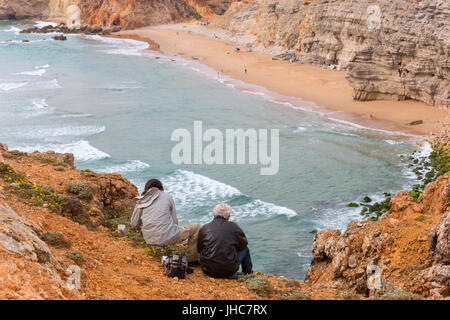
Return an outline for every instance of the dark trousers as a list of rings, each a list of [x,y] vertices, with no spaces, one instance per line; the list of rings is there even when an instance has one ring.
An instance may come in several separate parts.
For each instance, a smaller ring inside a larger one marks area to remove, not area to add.
[[[242,272],[245,274],[250,274],[252,273],[252,269],[253,267],[250,254],[250,251],[247,246],[246,248],[241,251],[238,252],[238,257],[242,267]]]

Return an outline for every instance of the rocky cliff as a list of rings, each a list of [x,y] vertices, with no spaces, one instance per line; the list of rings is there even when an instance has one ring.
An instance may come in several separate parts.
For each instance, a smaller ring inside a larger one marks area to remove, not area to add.
[[[33,17],[44,17],[48,16],[49,12],[49,0],[37,0],[33,1],[23,0],[0,0],[0,20],[11,19],[23,19]]]
[[[67,8],[72,5],[78,5],[81,10],[81,23],[93,26],[108,27],[117,26],[123,28],[134,28],[147,25],[179,22],[202,18],[209,19],[216,15],[204,0],[89,0],[40,0],[36,1],[8,0],[0,0],[0,19],[46,18],[53,17],[65,17],[67,12]]]
[[[80,0],[82,22],[94,26],[100,26],[104,27],[117,26],[125,28],[134,28],[154,24],[158,24],[171,23],[183,21],[213,14],[212,10],[207,6],[204,0],[166,0],[162,1],[152,0],[109,0],[105,1],[95,0]]]
[[[450,296],[450,240],[449,236],[450,220],[450,173],[427,186],[417,204],[406,191],[397,194],[392,200],[392,209],[377,222],[356,220],[351,222],[344,233],[334,230],[323,230],[316,235],[312,246],[313,260],[307,274],[306,280],[316,287],[332,287],[339,291],[372,296],[392,292],[399,289],[437,298]]]
[[[414,99],[432,105],[448,109],[450,105],[450,23],[450,2],[443,0],[423,0],[419,1],[405,0],[394,1],[382,0],[376,2],[365,0],[317,0],[307,1],[285,0],[254,0],[234,3],[227,12],[213,23],[213,27],[226,29],[236,35],[253,35],[255,40],[251,45],[253,48],[280,55],[277,58],[335,68],[348,70],[348,79],[354,90],[353,99],[360,100],[391,99],[399,100]]]

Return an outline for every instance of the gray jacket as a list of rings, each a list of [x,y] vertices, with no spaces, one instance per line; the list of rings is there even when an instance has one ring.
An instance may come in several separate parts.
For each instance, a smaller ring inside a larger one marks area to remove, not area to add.
[[[163,245],[168,244],[175,240],[179,233],[178,219],[177,219],[174,201],[171,195],[159,190],[158,188],[151,188],[145,195],[136,197],[137,201],[131,220],[131,227],[134,229],[138,228],[142,226],[143,237],[148,244],[155,245]]]

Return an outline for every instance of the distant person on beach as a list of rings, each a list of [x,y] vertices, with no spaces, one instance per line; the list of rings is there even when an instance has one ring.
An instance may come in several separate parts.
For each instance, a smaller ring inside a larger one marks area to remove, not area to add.
[[[251,274],[253,268],[247,239],[241,228],[235,223],[229,221],[231,213],[231,207],[225,203],[221,203],[216,206],[213,211],[214,218],[213,221],[203,226],[199,231],[197,248],[200,256],[200,264],[204,273],[212,277],[219,278],[229,278],[237,273],[241,265],[243,274]]]
[[[245,74],[247,74],[247,68],[244,69]]]
[[[186,225],[180,228],[178,225],[178,219],[176,213],[175,205],[172,196],[165,192],[162,183],[156,179],[151,179],[146,184],[143,192],[141,196],[136,197],[137,202],[131,218],[131,228],[136,229],[142,226],[142,230],[143,236],[147,244],[154,245],[164,245],[181,243],[188,238],[187,258],[189,262],[198,262],[199,258],[197,250],[197,240],[200,224],[194,223]]]

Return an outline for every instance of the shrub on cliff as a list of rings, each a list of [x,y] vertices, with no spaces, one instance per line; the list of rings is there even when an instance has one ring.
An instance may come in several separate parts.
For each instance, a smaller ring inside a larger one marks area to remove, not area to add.
[[[380,295],[378,299],[381,300],[423,300],[422,296],[407,291],[395,289],[394,291]]]
[[[70,240],[66,239],[60,232],[53,231],[49,231],[42,234],[41,239],[52,246],[59,248],[70,248],[71,244]]]
[[[274,290],[274,289],[270,283],[263,275],[254,274],[251,274],[247,275],[239,276],[238,281],[245,282],[249,290],[254,292],[261,297],[265,299],[267,299],[273,294]]]
[[[91,201],[93,199],[94,193],[95,190],[91,184],[82,182],[72,182],[67,185],[66,190],[68,192],[74,195],[76,195],[79,199],[87,201]]]
[[[78,198],[72,196],[68,196],[64,194],[59,194],[56,196],[61,208],[61,212],[63,216],[67,217],[78,223],[87,225],[88,227],[92,227],[90,219],[90,215],[88,211],[80,201]]]
[[[78,251],[71,251],[66,254],[66,257],[70,259],[76,263],[77,265],[81,265],[84,261],[84,257],[82,253]]]

